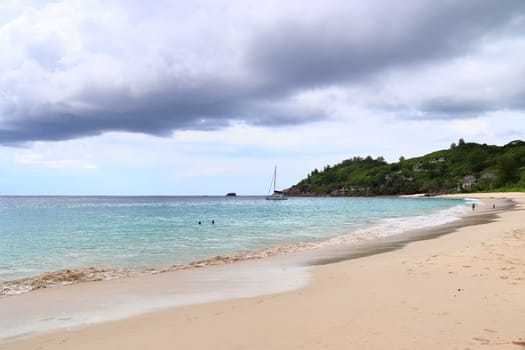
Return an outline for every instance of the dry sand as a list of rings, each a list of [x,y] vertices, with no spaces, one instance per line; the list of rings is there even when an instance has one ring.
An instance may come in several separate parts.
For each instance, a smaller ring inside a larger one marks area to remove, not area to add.
[[[478,195],[491,208],[495,196],[513,198],[518,205],[512,210],[500,213],[496,221],[486,224],[463,227],[453,233],[429,240],[413,242],[398,250],[321,266],[313,268],[313,282],[306,288],[286,293],[167,309],[124,320],[36,336],[0,345],[0,349],[270,349],[525,349],[525,210],[525,193]]]

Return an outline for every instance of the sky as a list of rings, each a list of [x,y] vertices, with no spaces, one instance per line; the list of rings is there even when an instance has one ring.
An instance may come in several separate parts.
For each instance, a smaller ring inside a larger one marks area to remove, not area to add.
[[[54,0],[1,0],[0,11],[0,195],[182,195],[267,194],[275,165],[278,169],[277,187],[288,188],[313,171],[355,156],[383,156],[389,163],[449,147],[461,137],[466,141],[502,145],[525,136],[525,0],[407,0],[403,1],[377,0],[270,0],[261,2],[238,0]]]

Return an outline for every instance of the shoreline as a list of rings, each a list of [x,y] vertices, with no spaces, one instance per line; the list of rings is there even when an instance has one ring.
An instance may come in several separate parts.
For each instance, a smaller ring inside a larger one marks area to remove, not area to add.
[[[177,271],[221,265],[226,265],[243,261],[254,261],[287,254],[295,254],[305,251],[310,252],[315,250],[328,251],[333,246],[344,249],[353,250],[357,249],[374,251],[376,245],[380,245],[385,241],[389,241],[390,237],[395,240],[402,236],[407,242],[414,238],[391,232],[383,237],[371,237],[363,238],[359,231],[365,232],[364,237],[373,230],[377,235],[377,231],[381,232],[382,227],[375,225],[369,225],[362,228],[354,229],[334,237],[324,238],[319,238],[319,240],[284,243],[274,246],[265,247],[258,249],[248,249],[180,263],[170,263],[163,265],[158,265],[138,267],[115,267],[103,265],[88,265],[84,267],[64,267],[58,270],[42,271],[36,275],[0,281],[0,298],[9,297],[35,291],[41,289],[53,288],[89,282],[100,282],[117,279],[134,278],[162,273],[169,273]],[[461,218],[458,213],[446,214],[451,217],[455,217],[455,221]],[[434,223],[428,226],[430,230],[444,224]],[[405,217],[409,220],[423,217],[421,215]],[[405,232],[411,229],[403,228],[396,228]],[[431,215],[443,213],[440,210]],[[362,248],[362,242],[366,242]],[[387,231],[393,229],[389,227]]]
[[[486,224],[495,221],[499,213],[512,210],[516,207],[516,203],[509,199],[490,197],[484,200],[490,199],[490,205],[497,203],[497,209],[485,208],[479,208],[474,212],[468,212],[462,216],[457,220],[434,226],[430,226],[419,229],[413,229],[402,233],[384,237],[356,244],[352,243],[348,244],[344,244],[333,248],[327,253],[328,257],[316,259],[311,265],[325,265],[368,256],[392,251],[402,249],[413,242],[427,240],[431,240],[454,232],[464,227]],[[464,197],[458,196],[454,198],[462,198]]]
[[[505,211],[498,211],[483,224],[473,219],[471,225],[455,224],[462,227],[448,227],[440,232],[429,233],[430,236],[422,238],[427,240],[416,240],[405,237],[403,242],[394,242],[399,245],[392,250],[371,253],[353,256],[346,256],[338,260],[324,261],[318,259],[310,270],[313,277],[313,282],[303,286],[299,285],[299,289],[292,288],[288,291],[273,292],[255,297],[240,297],[236,299],[223,301],[210,301],[206,304],[195,305],[164,309],[126,319],[93,325],[73,328],[69,330],[61,330],[46,334],[17,339],[10,342],[0,343],[0,347],[8,349],[26,348],[31,345],[48,344],[44,349],[50,348],[91,348],[97,346],[104,348],[111,348],[110,344],[120,343],[129,345],[133,349],[134,342],[127,343],[127,334],[139,324],[141,328],[147,329],[146,334],[136,344],[147,342],[161,348],[171,348],[172,342],[176,340],[178,344],[183,345],[186,337],[182,334],[175,336],[171,334],[156,334],[163,329],[162,324],[167,321],[174,322],[185,327],[190,327],[193,322],[184,322],[183,315],[189,316],[196,312],[202,316],[203,322],[196,328],[205,328],[205,332],[209,332],[213,335],[214,331],[210,329],[213,316],[210,312],[217,309],[223,309],[227,306],[244,307],[254,312],[252,327],[269,327],[272,323],[268,317],[273,316],[264,310],[260,310],[258,304],[273,304],[273,312],[290,319],[301,324],[302,318],[300,310],[280,303],[275,304],[280,300],[285,300],[295,306],[302,298],[316,301],[322,305],[326,303],[331,304],[337,302],[352,308],[358,307],[360,305],[345,305],[349,302],[339,295],[332,299],[330,295],[335,286],[346,291],[349,296],[356,293],[369,302],[364,305],[375,302],[364,297],[369,294],[373,295],[378,291],[374,289],[370,290],[370,285],[356,282],[353,277],[349,278],[347,269],[353,270],[362,279],[366,279],[367,272],[364,277],[362,269],[367,269],[375,264],[383,267],[381,271],[375,271],[375,277],[381,280],[388,280],[392,277],[382,270],[392,267],[387,264],[385,266],[385,260],[397,260],[393,257],[401,258],[406,262],[401,265],[414,264],[414,256],[419,259],[422,252],[431,251],[436,244],[429,244],[444,241],[453,241],[457,244],[464,244],[460,233],[469,232],[468,238],[474,242],[466,241],[467,244],[478,244],[477,240],[491,238],[496,235],[493,231],[500,232],[503,221],[502,217],[516,216],[523,219],[522,206],[525,197],[522,193],[509,195],[516,200],[516,208]],[[262,346],[248,346],[251,340],[245,335],[241,335],[239,340],[232,339],[230,343],[219,344],[211,342],[193,348],[207,348],[205,345],[221,348],[231,348],[237,342],[251,348],[262,348]],[[280,333],[277,348],[289,348],[294,345],[292,337]],[[232,325],[242,326],[239,322],[244,319],[242,315],[232,313],[225,323]],[[320,327],[325,333],[314,331],[319,337],[335,338],[334,330],[326,330],[325,327]],[[487,196],[480,196],[486,200],[490,197],[500,197],[509,196],[508,193],[495,194],[491,193]],[[60,345],[59,339],[67,339],[76,345],[73,346]],[[334,322],[339,319],[333,320],[332,316],[326,317],[320,319],[323,324]],[[350,323],[360,321],[350,316],[346,320],[343,314],[342,318],[344,322]],[[481,236],[471,234],[477,229],[486,232]],[[514,223],[517,231],[524,230],[523,224]],[[88,340],[94,336],[100,340],[96,345]],[[344,347],[346,337],[342,335],[340,346]],[[523,288],[522,280],[516,279],[517,286]],[[518,310],[524,315],[521,320],[525,322],[525,308]],[[480,215],[476,212],[476,215],[467,215],[470,217],[479,219]],[[314,349],[313,343],[306,341],[305,344]],[[517,333],[511,341],[518,341],[519,336]],[[317,293],[323,291],[323,297],[319,299]],[[250,328],[252,336],[261,341]],[[323,310],[311,310],[316,312],[324,315]],[[115,334],[109,333],[108,329],[116,330]],[[400,278],[408,278],[403,274],[398,274]],[[381,324],[382,319],[373,319]],[[292,334],[297,329],[288,329]],[[288,273],[284,273],[284,280],[288,277]],[[384,305],[393,306],[383,300]],[[401,314],[408,310],[397,310]],[[422,251],[414,246],[424,247]],[[452,230],[453,234],[444,234]],[[363,312],[368,313],[368,311],[357,308]],[[376,326],[368,326],[376,330]],[[406,299],[404,305],[410,302]],[[433,254],[426,258],[433,258]],[[525,333],[520,336],[525,338]],[[155,339],[151,338],[155,333]],[[273,347],[267,343],[267,347]],[[495,215],[501,217],[496,219]],[[499,225],[500,229],[494,227]]]

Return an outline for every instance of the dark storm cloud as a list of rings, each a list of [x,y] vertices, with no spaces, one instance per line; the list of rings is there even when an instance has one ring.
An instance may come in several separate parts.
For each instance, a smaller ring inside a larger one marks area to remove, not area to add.
[[[175,130],[214,130],[228,126],[233,121],[247,121],[254,125],[270,126],[312,121],[324,117],[323,112],[317,109],[294,109],[280,103],[272,103],[252,91],[254,87],[208,81],[198,86],[183,87],[168,82],[156,90],[138,96],[133,96],[125,89],[111,89],[89,88],[83,90],[74,98],[74,102],[95,106],[86,110],[72,106],[67,103],[37,106],[36,111],[26,113],[31,118],[17,118],[8,123],[6,128],[0,128],[0,143],[7,145],[19,145],[29,141],[55,141],[95,135],[113,131],[135,132],[167,137]]]
[[[329,3],[334,9],[313,20],[300,21],[299,12],[278,19],[274,24],[260,26],[248,33],[242,47],[236,48],[241,57],[231,66],[215,63],[215,56],[201,58],[196,62],[211,62],[213,69],[200,69],[199,63],[190,63],[192,74],[173,73],[170,67],[155,67],[165,71],[152,88],[136,93],[127,78],[135,74],[133,69],[123,70],[120,84],[91,84],[88,72],[76,77],[79,86],[75,90],[51,101],[28,96],[31,86],[19,90],[10,90],[9,81],[3,84],[0,77],[0,89],[8,89],[0,98],[0,144],[12,145],[41,140],[48,141],[69,139],[115,131],[124,131],[166,136],[177,130],[210,130],[222,128],[236,121],[256,125],[276,125],[304,123],[328,117],[323,106],[313,107],[294,102],[293,96],[314,89],[332,86],[366,88],[369,79],[385,71],[444,61],[467,53],[480,42],[507,35],[518,35],[512,27],[525,12],[525,0],[508,0],[503,2],[491,1],[409,1],[403,2],[373,1],[363,8],[348,6],[348,2]],[[418,103],[416,107],[432,114],[460,117],[467,112],[481,112],[498,108],[506,103],[493,103],[474,98],[435,97]],[[45,82],[68,72],[59,56],[63,48],[52,39],[53,46],[46,46],[44,40],[27,46],[27,66],[32,67],[35,62],[45,70]],[[152,32],[151,40],[164,44],[166,51],[180,43],[162,38],[168,34]],[[176,65],[178,55],[168,55],[166,60]],[[198,37],[207,53],[207,37]],[[17,72],[26,66],[21,65],[10,72]],[[110,49],[118,50],[111,45],[101,42]],[[190,55],[202,56],[198,50]],[[144,56],[150,53],[145,46]],[[125,67],[129,62],[122,60]]]
[[[455,119],[459,114],[459,116],[463,115],[467,117],[471,117],[476,114],[485,111],[489,111],[498,108],[487,101],[462,99],[441,98],[437,99],[431,99],[425,102],[420,108],[422,110],[433,114],[434,118],[447,119]]]
[[[494,102],[481,99],[463,99],[443,98],[441,99],[430,99],[420,106],[420,110],[430,113],[433,119],[454,119],[459,117],[457,116],[472,117],[478,115],[479,113],[509,109],[522,109],[524,104],[516,104],[509,100],[508,103],[502,104],[499,102]]]
[[[189,129],[208,130],[215,129],[226,126],[231,114],[236,109],[233,103],[226,104],[218,93],[210,99],[209,92],[203,91],[193,94],[181,96],[173,92],[162,91],[135,98],[117,91],[106,91],[105,96],[100,96],[100,92],[94,93],[84,92],[83,100],[96,105],[96,110],[91,109],[86,111],[65,105],[39,106],[36,113],[31,115],[31,119],[19,118],[8,124],[8,129],[0,129],[0,141],[5,144],[14,144],[27,141],[38,140],[54,141],[87,136],[99,135],[105,132],[116,131],[126,131],[151,134],[161,136],[169,136],[173,130],[185,130]]]
[[[252,44],[249,59],[254,70],[262,76],[273,76],[276,86],[301,89],[305,86],[318,85],[327,85],[350,82],[387,69],[449,58],[469,51],[475,42],[499,30],[516,18],[525,14],[525,2],[520,0],[512,0],[503,2],[487,1],[441,1],[429,2],[415,12],[403,11],[402,7],[421,6],[422,2],[415,1],[384,3],[384,9],[378,8],[371,18],[357,18],[350,12],[335,12],[330,18],[322,18],[317,21],[306,23],[291,20],[280,24],[270,31],[261,34]]]

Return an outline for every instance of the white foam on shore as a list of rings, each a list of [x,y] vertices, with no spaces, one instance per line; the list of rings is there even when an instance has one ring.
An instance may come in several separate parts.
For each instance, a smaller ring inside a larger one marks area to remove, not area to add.
[[[139,274],[140,272],[126,269],[113,269],[89,267],[81,269],[65,269],[56,271],[41,273],[36,276],[18,279],[4,281],[0,281],[0,296],[17,295],[43,288],[47,288],[68,285],[83,282],[98,281],[107,280],[124,277],[128,277]]]
[[[368,240],[372,240],[401,234],[410,231],[443,225],[460,219],[470,210],[468,205],[462,204],[456,206],[426,215],[421,215],[415,216],[383,219],[376,224],[354,230],[344,235],[339,236],[320,243],[319,246],[333,246]]]

